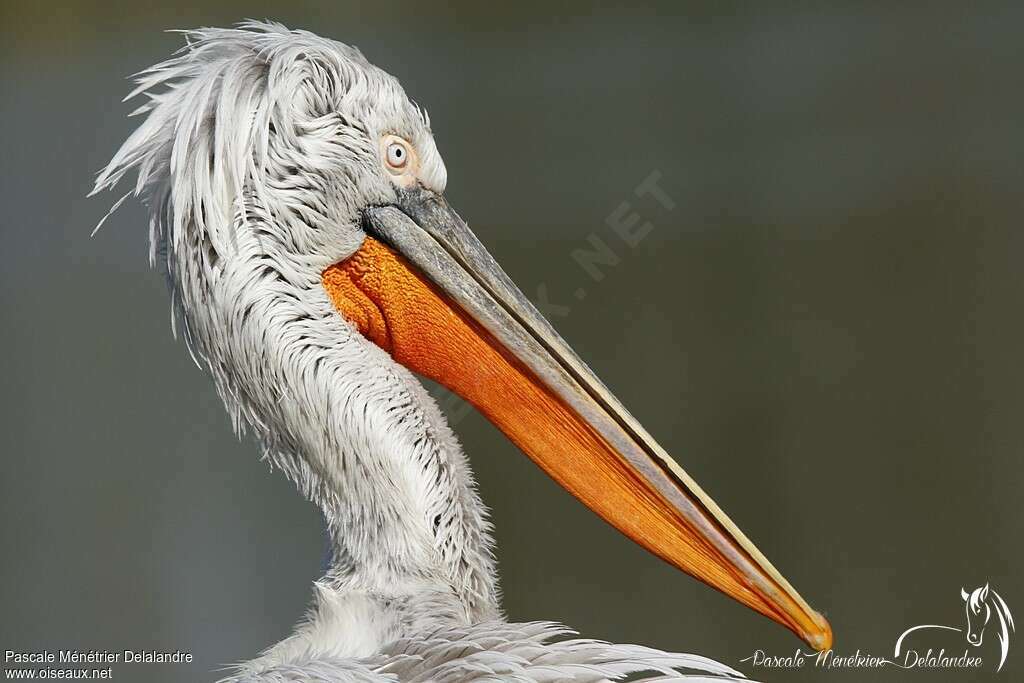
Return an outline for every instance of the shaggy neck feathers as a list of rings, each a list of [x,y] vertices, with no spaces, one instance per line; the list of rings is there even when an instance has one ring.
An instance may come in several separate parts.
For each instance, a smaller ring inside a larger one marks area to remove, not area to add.
[[[323,512],[332,540],[332,567],[318,585],[308,622],[267,656],[294,651],[352,654],[426,627],[499,617],[498,592],[488,524],[464,455],[433,401],[410,373],[365,339],[335,310],[320,282],[322,270],[354,253],[363,240],[358,214],[363,207],[393,200],[394,189],[378,165],[376,138],[388,130],[419,142],[425,158],[443,174],[425,115],[408,100],[395,79],[369,64],[356,49],[272,24],[251,23],[239,29],[205,29],[187,32],[188,46],[176,56],[139,74],[135,93],[149,98],[136,112],[146,117],[98,177],[94,192],[113,187],[131,170],[139,176],[131,193],[151,204],[151,260],[167,272],[175,320],[198,364],[207,368],[239,434],[251,429],[263,445],[266,459],[282,469]]]

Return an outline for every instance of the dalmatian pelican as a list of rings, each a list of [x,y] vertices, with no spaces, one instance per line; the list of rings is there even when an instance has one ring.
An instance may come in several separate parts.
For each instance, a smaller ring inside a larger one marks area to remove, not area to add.
[[[597,681],[638,673],[674,679],[742,676],[707,658],[576,638],[563,626],[548,622],[511,623],[503,618],[488,518],[463,451],[439,410],[413,373],[436,380],[470,402],[552,478],[607,522],[663,560],[783,625],[818,650],[830,647],[831,629],[707,495],[626,410],[516,287],[445,199],[446,172],[425,112],[408,98],[395,78],[371,64],[353,47],[272,23],[246,22],[234,28],[185,31],[186,45],[175,56],[138,74],[132,97],[145,94],[141,123],[98,176],[92,193],[112,188],[132,171],[138,179],[110,211],[134,195],[150,206],[150,260],[168,276],[173,323],[197,361],[208,370],[237,430],[254,432],[267,457],[323,512],[330,541],[330,567],[315,584],[311,607],[292,635],[234,671],[229,681]]]

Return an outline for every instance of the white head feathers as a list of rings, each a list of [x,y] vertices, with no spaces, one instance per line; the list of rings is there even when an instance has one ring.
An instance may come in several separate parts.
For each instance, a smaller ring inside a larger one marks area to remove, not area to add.
[[[408,99],[396,79],[369,63],[356,48],[272,23],[247,22],[234,29],[208,28],[182,32],[187,43],[176,56],[141,72],[127,100],[143,94],[149,100],[131,114],[147,117],[98,176],[93,193],[114,187],[131,169],[137,171],[137,182],[129,195],[141,196],[152,206],[151,261],[165,261],[171,281],[218,277],[225,260],[255,237],[269,251],[284,249],[309,254],[316,236],[301,233],[351,226],[363,206],[388,200],[393,188],[383,175],[377,157],[378,137],[389,132],[410,140],[420,152],[423,183],[442,193],[447,173],[434,143],[426,114]]]

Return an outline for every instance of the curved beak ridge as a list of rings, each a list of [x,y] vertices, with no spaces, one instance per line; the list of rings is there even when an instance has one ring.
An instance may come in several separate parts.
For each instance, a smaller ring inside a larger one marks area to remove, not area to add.
[[[659,557],[788,628],[817,650],[830,649],[833,637],[828,622],[810,606],[680,465],[651,437],[509,279],[465,223],[439,195],[421,189],[403,192],[397,205],[369,208],[363,213],[367,239],[354,256],[325,270],[322,280],[336,308],[403,365],[442,384],[472,403],[548,474],[610,524]]]

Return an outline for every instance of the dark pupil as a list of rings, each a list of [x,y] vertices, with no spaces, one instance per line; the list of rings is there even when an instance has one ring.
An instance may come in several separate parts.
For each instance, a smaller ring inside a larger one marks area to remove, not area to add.
[[[394,151],[396,158],[400,159],[403,155],[403,151],[400,147],[396,147]]]

